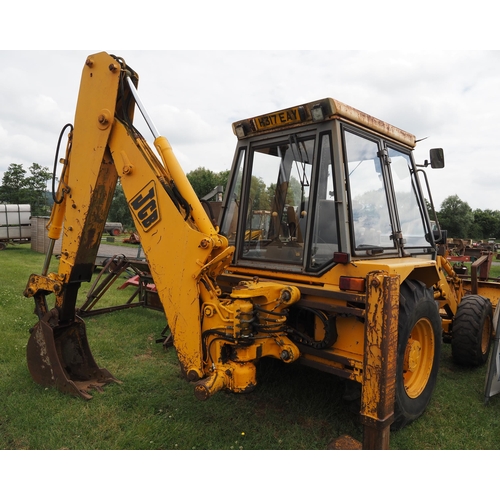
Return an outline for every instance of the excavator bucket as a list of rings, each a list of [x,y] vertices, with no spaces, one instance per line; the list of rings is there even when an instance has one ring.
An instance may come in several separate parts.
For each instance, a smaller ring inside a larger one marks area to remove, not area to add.
[[[27,345],[27,360],[29,370],[34,381],[43,386],[53,386],[62,392],[77,396],[87,400],[92,398],[88,391],[94,389],[102,392],[102,386],[111,382],[122,383],[113,377],[109,371],[98,367],[91,353],[88,343],[85,325],[81,319],[77,318],[70,325],[58,326],[54,327],[42,319],[37,323],[33,329]]]

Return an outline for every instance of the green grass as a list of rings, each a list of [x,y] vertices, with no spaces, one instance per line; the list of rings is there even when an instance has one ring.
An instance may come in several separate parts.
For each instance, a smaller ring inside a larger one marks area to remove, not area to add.
[[[25,351],[30,329],[34,324],[33,301],[22,296],[29,274],[41,272],[44,256],[31,251],[28,245],[10,246],[0,253],[0,449],[51,450],[231,450],[324,450],[330,441],[343,434],[362,440],[362,426],[342,398],[343,382],[335,377],[297,365],[286,365],[278,361],[263,359],[258,366],[259,385],[254,392],[244,395],[218,393],[206,402],[196,401],[192,386],[182,378],[174,348],[165,350],[156,341],[166,324],[162,313],[139,308],[87,318],[87,335],[96,361],[124,383],[110,385],[87,402],[35,384],[30,377],[26,364]],[[441,367],[435,394],[425,414],[407,428],[391,434],[390,448],[397,450],[434,449],[498,449],[500,445],[500,395],[491,398],[487,406],[483,402],[486,367],[467,369],[456,366],[451,359],[450,346],[445,344],[442,351]],[[130,287],[120,291],[114,285],[101,305],[124,303],[133,291]],[[82,303],[89,285],[84,283],[80,297]]]

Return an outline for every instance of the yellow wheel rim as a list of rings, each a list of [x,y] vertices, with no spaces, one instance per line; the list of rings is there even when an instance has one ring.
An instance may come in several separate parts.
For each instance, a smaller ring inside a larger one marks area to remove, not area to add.
[[[417,398],[424,390],[427,385],[433,366],[435,349],[434,340],[434,332],[430,321],[426,318],[421,318],[414,326],[407,343],[405,351],[403,370],[403,378],[405,390],[409,398]]]

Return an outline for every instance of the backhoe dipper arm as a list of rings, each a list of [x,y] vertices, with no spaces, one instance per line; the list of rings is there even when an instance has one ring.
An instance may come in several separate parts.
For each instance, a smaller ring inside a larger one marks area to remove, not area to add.
[[[233,249],[213,225],[177,161],[167,140],[159,135],[142,108],[135,91],[139,76],[120,59],[102,52],[88,57],[83,70],[74,126],[70,139],[62,182],[58,193],[65,196],[64,202],[54,205],[48,236],[56,240],[64,216],[63,240],[58,272],[47,274],[48,264],[41,275],[31,275],[24,295],[34,297],[39,321],[32,330],[27,350],[29,369],[35,381],[44,385],[54,385],[63,391],[89,398],[88,389],[116,380],[105,370],[98,367],[90,353],[83,321],[75,315],[77,295],[81,282],[90,281],[101,238],[116,184],[119,178],[135,221],[157,290],[167,317],[182,370],[188,380],[198,381],[194,392],[201,400],[224,388],[237,392],[249,391],[255,384],[255,361],[262,356],[274,356],[288,363],[298,358],[299,350],[286,336],[286,308],[301,297],[296,287],[254,281],[241,283],[225,298],[215,281],[231,261]],[[135,104],[141,109],[155,137],[154,143],[161,161],[132,124]],[[55,307],[49,311],[44,297],[51,293],[55,294]]]

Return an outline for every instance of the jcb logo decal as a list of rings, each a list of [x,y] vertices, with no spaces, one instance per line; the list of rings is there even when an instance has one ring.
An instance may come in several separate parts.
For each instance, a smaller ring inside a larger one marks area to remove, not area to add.
[[[130,203],[131,209],[133,213],[145,231],[148,231],[155,223],[159,221],[159,213],[156,198],[155,181],[151,181],[134,197]]]

